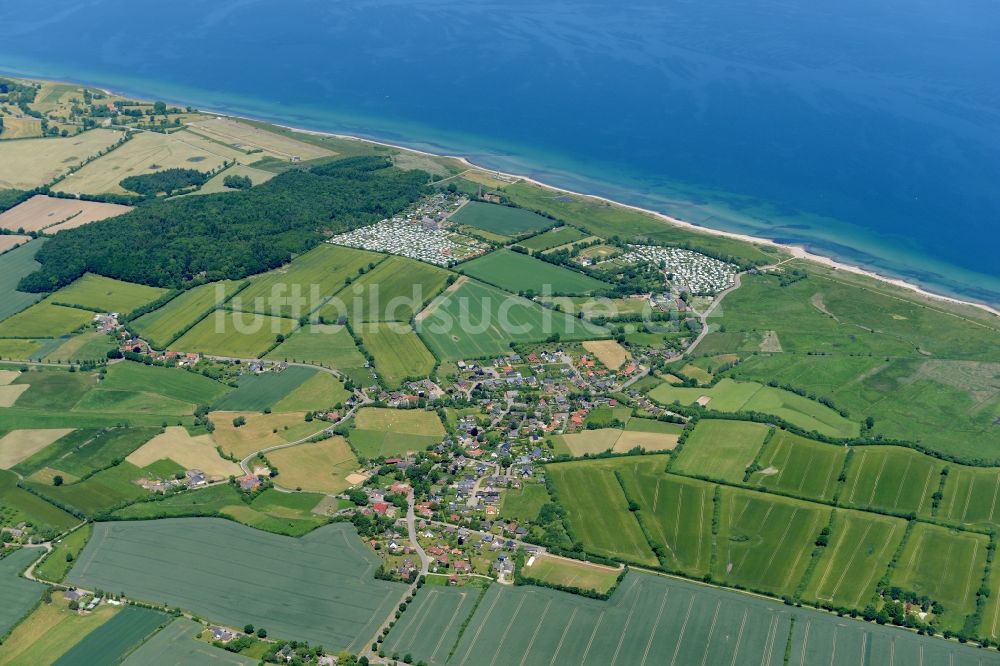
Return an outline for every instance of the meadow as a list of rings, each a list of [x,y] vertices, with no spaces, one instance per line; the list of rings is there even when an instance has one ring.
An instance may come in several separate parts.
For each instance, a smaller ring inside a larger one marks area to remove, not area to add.
[[[635,417],[628,420],[624,430],[615,443],[611,450],[620,453],[625,453],[637,447],[649,452],[664,451],[670,451],[675,448],[683,429],[682,425]]]
[[[398,388],[407,377],[417,378],[429,375],[436,363],[436,359],[418,335],[406,324],[395,322],[366,323],[357,326],[356,330],[368,352],[374,357],[376,370],[389,388]]]
[[[258,150],[285,160],[290,160],[294,157],[303,160],[308,160],[334,156],[336,152],[316,144],[298,140],[290,136],[269,131],[260,127],[228,118],[212,118],[192,123],[189,131],[205,135],[214,141],[226,144],[240,150]]]
[[[612,449],[623,434],[622,430],[611,428],[584,429],[578,432],[559,435],[554,438],[554,444],[558,452],[564,452],[575,457],[580,457],[584,455],[601,453]]]
[[[390,321],[408,322],[427,303],[445,288],[450,273],[442,268],[400,256],[390,256],[368,272],[337,293],[331,301],[319,309],[319,315],[323,321],[334,322],[345,316],[355,325],[365,322]]]
[[[239,284],[235,281],[223,281],[198,286],[183,292],[161,307],[130,322],[130,326],[155,349],[164,349],[184,331],[203,317],[209,314],[235,292]]]
[[[416,409],[396,409],[367,407],[359,410],[355,415],[348,439],[359,455],[368,458],[402,456],[410,452],[423,450],[429,445],[440,443],[446,432],[435,412]]]
[[[988,540],[986,535],[955,531],[935,525],[917,522],[913,528],[904,546],[898,562],[890,576],[890,583],[920,595],[926,595],[942,604],[945,610],[944,614],[940,619],[942,628],[960,629],[965,616],[975,610],[977,593],[986,563]]]
[[[457,224],[472,226],[490,232],[510,237],[516,236],[530,232],[535,232],[555,224],[554,220],[543,217],[527,210],[505,206],[474,201],[470,201],[450,217],[451,221]]]
[[[102,603],[92,613],[82,614],[69,610],[61,594],[53,594],[53,603],[40,605],[24,621],[19,624],[4,642],[0,655],[0,665],[51,664],[86,636],[108,621],[122,609]]]
[[[830,509],[823,506],[782,497],[726,487],[721,488],[719,531],[717,537],[718,551],[712,571],[713,579],[732,585],[739,585],[779,596],[793,594],[808,565],[815,541],[830,518]]]
[[[618,298],[594,297],[555,296],[542,298],[542,302],[555,306],[572,315],[583,313],[586,318],[602,317],[615,318],[623,315],[653,313],[648,298],[642,297]]]
[[[1000,527],[1000,470],[987,468],[976,468],[957,465],[948,465],[948,473],[937,515],[941,519],[952,521],[963,526],[968,526],[992,528]]]
[[[315,369],[299,366],[290,366],[280,372],[269,371],[258,374],[252,373],[240,377],[237,381],[237,388],[224,395],[212,405],[213,410],[232,411],[262,411],[273,407],[318,373]]]
[[[204,630],[203,625],[186,618],[177,618],[128,655],[122,663],[127,666],[175,666],[179,664],[212,664],[242,666],[253,666],[258,663],[256,660],[221,649],[197,639],[198,634]]]
[[[42,555],[42,550],[35,548],[24,548],[13,552],[0,559],[0,597],[5,601],[0,606],[0,638],[4,637],[21,619],[29,613],[40,598],[45,588],[42,584],[19,577],[23,570]]]
[[[357,279],[361,269],[366,269],[382,260],[385,256],[371,252],[324,243],[297,257],[287,265],[252,279],[251,285],[232,300],[233,307],[239,310],[297,318],[313,312],[344,287],[348,278]]]
[[[29,476],[40,470],[47,468],[62,472],[68,481],[72,478],[79,478],[112,465],[114,461],[123,459],[156,435],[160,430],[150,427],[125,428],[81,429],[66,435],[14,467],[14,471]]]
[[[53,582],[61,582],[88,541],[92,533],[92,526],[88,524],[76,529],[52,544],[54,548],[34,570],[35,576],[43,580]]]
[[[712,478],[730,483],[742,483],[745,472],[757,455],[767,436],[769,429],[765,424],[738,421],[701,419],[674,460],[672,469],[678,473]]]
[[[15,189],[28,190],[49,183],[55,178],[118,141],[123,136],[121,132],[102,129],[94,129],[72,137],[42,138],[0,142],[0,189]]]
[[[520,240],[517,244],[534,252],[541,252],[576,242],[589,237],[575,227],[565,225],[554,228],[532,237]]]
[[[125,391],[138,391],[152,393],[176,400],[204,404],[210,404],[229,391],[229,387],[197,373],[186,369],[157,367],[129,361],[125,361],[108,367],[107,373],[99,385],[102,389],[113,389]]]
[[[192,195],[213,194],[223,192],[235,191],[225,185],[225,179],[230,176],[239,176],[250,178],[253,185],[258,185],[266,182],[275,176],[276,173],[244,165],[236,164],[218,173],[207,181],[200,189],[192,193]]]
[[[823,500],[831,500],[835,494],[838,477],[843,467],[848,448],[810,440],[784,430],[776,429],[773,436],[768,440],[758,458],[759,469],[750,476],[748,483],[760,488]]]
[[[264,414],[257,412],[233,412],[217,411],[211,413],[210,418],[215,426],[212,436],[223,451],[240,459],[262,449],[296,440],[321,431],[325,424],[318,422],[309,423],[304,420],[305,412],[278,413]],[[238,427],[234,426],[233,421],[242,416],[245,420],[245,424]]]
[[[265,356],[269,359],[309,363],[344,371],[362,369],[366,362],[357,347],[351,334],[344,326],[316,324],[310,324],[300,328],[277,347]]]
[[[56,507],[34,494],[17,486],[17,476],[12,472],[5,470],[0,470],[0,503],[10,510],[14,524],[21,521],[30,522],[39,527],[49,527],[59,530],[67,530],[79,522],[74,516]]]
[[[607,329],[540,306],[533,302],[481,283],[468,280],[433,304],[426,318],[417,322],[418,331],[431,350],[442,360],[489,358],[509,351],[511,342],[538,342],[557,335],[564,340],[591,339],[609,337]]]
[[[404,585],[372,578],[380,560],[363,545],[350,525],[330,524],[298,539],[270,534],[215,518],[183,518],[166,520],[96,523],[95,535],[68,576],[70,584],[120,590],[134,598],[176,606],[234,627],[250,622],[276,636],[302,640],[334,650],[360,650],[405,591]],[[173,545],[168,557],[160,546],[167,541]]]
[[[600,593],[606,593],[614,587],[621,570],[603,565],[544,554],[535,556],[530,566],[526,566],[521,570],[522,575],[545,583],[596,591]]]
[[[347,476],[359,469],[359,462],[343,437],[335,436],[318,442],[312,442],[270,452],[266,454],[268,460],[280,473],[273,479],[277,485],[287,489],[327,493],[340,493],[352,485],[346,480]]]
[[[54,304],[48,299],[20,310],[0,323],[0,337],[17,338],[56,338],[68,335],[90,324],[94,316],[93,312]]]
[[[803,597],[814,602],[849,608],[864,608],[874,595],[877,583],[886,570],[892,557],[904,536],[906,524],[902,519],[851,510],[836,509],[832,521],[830,542],[824,550],[803,592]]]
[[[554,265],[533,257],[506,249],[500,249],[473,259],[460,265],[459,271],[481,281],[515,293],[529,292],[548,295],[552,294],[569,295],[588,294],[611,286],[590,276],[561,266]]]
[[[281,412],[318,411],[344,404],[352,394],[345,389],[343,383],[331,373],[321,371],[314,374],[297,388],[291,392],[275,404],[273,410]]]
[[[628,509],[628,502],[620,484],[614,474],[615,470],[626,470],[635,463],[629,457],[600,460],[560,463],[547,466],[547,474],[556,490],[558,498],[566,513],[566,518],[575,539],[582,542],[587,552],[649,566],[657,566],[657,559],[651,550],[636,518]]]
[[[14,430],[0,437],[0,469],[9,469],[72,431],[73,430],[72,429],[36,429]]]
[[[503,518],[520,522],[524,522],[536,520],[543,505],[551,501],[547,490],[543,484],[524,482],[519,489],[511,489],[502,494],[500,509],[500,514]]]
[[[89,330],[60,341],[52,350],[45,354],[43,360],[47,362],[65,362],[96,361],[101,362],[107,360],[107,353],[117,347],[116,342],[111,336],[98,330]]]
[[[859,424],[843,417],[832,409],[818,402],[782,389],[763,385],[756,382],[738,382],[726,377],[710,388],[697,388],[674,386],[666,382],[648,392],[649,397],[662,404],[669,405],[675,401],[690,406],[702,398],[707,398],[706,409],[724,412],[752,411],[775,415],[806,431],[815,431],[826,436],[842,438],[856,437],[859,433]]]
[[[168,347],[172,350],[188,353],[196,352],[216,356],[243,358],[258,358],[274,346],[279,336],[289,336],[297,326],[295,320],[258,314],[249,314],[224,310],[217,310],[203,319]]]
[[[938,489],[941,471],[945,463],[910,449],[890,446],[868,446],[852,448],[852,458],[847,469],[847,479],[840,497],[841,503],[858,508],[874,508],[902,515],[930,515],[933,495]]]
[[[603,364],[611,370],[618,370],[627,360],[629,356],[627,351],[616,340],[600,340],[596,341],[584,341],[582,344],[583,348],[594,356]]]
[[[117,664],[160,626],[170,621],[170,616],[162,612],[136,606],[127,605],[107,621],[85,636],[53,663],[59,666],[72,666],[86,664]]]
[[[142,499],[149,493],[133,481],[145,476],[142,470],[127,462],[122,463],[99,472],[83,480],[58,486],[38,481],[26,481],[25,485],[40,496],[60,504],[88,517],[93,517],[121,504]]]

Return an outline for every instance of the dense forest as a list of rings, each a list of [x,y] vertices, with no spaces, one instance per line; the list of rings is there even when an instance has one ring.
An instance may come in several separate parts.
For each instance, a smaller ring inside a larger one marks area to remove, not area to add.
[[[168,195],[188,187],[204,185],[210,175],[194,169],[172,168],[152,173],[126,177],[119,184],[124,188],[146,196],[154,196],[162,192]]]
[[[289,170],[254,188],[235,192],[151,201],[124,215],[62,232],[50,240],[35,256],[42,268],[20,280],[19,290],[43,293],[67,285],[87,272],[158,287],[183,288],[195,280],[237,279],[278,267],[321,241],[327,235],[370,224],[398,212],[427,193],[428,175],[422,171],[400,171],[382,157],[351,157],[307,170]]]

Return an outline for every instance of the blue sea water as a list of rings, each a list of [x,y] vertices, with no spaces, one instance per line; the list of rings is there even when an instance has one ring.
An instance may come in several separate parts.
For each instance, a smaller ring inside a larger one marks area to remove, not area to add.
[[[549,182],[661,210],[696,223],[804,245],[814,251],[919,283],[935,291],[1000,305],[1000,5],[992,0],[841,0],[835,3],[774,0],[181,0],[158,4],[117,0],[4,0],[0,5],[0,70],[104,85],[122,91],[316,129],[351,133],[468,157],[486,166],[533,175]]]

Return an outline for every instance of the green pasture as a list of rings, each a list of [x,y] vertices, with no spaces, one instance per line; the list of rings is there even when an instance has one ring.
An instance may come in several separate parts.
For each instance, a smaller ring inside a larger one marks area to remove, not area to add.
[[[534,252],[540,252],[578,241],[588,236],[574,227],[568,226],[560,226],[537,235],[520,241],[517,244]]]
[[[0,505],[10,511],[11,518],[10,523],[15,525],[19,522],[30,522],[39,527],[49,527],[60,530],[67,530],[80,521],[70,514],[56,507],[34,494],[17,486],[17,475],[9,470],[0,470]]]
[[[13,470],[27,477],[46,466],[74,477],[82,477],[110,466],[117,460],[123,459],[159,433],[160,428],[148,427],[125,427],[102,429],[85,428],[73,431],[14,466]]]
[[[20,279],[40,268],[40,264],[34,260],[34,256],[45,242],[45,238],[39,238],[0,255],[0,321],[5,319],[34,303],[40,299],[43,295],[16,291],[16,287]]]
[[[732,483],[742,483],[745,471],[754,460],[770,429],[764,424],[739,421],[701,419],[688,437],[672,466],[672,470],[681,474],[707,477]]]
[[[198,639],[198,634],[206,629],[202,625],[186,618],[177,618],[145,642],[122,662],[125,666],[176,666],[180,664],[205,666],[230,664],[236,666],[254,666],[258,661],[214,646]]]
[[[467,281],[432,305],[432,310],[427,318],[417,323],[419,333],[430,349],[442,360],[487,358],[508,352],[512,342],[539,342],[556,335],[565,340],[595,339],[609,337],[607,329],[543,307],[531,301],[475,281]]]
[[[241,377],[237,380],[238,388],[224,395],[212,405],[213,410],[230,411],[261,411],[272,408],[319,372],[315,369],[298,366],[289,366],[280,372],[269,371],[258,374],[252,373]]]
[[[365,347],[374,358],[376,370],[389,388],[398,388],[407,377],[417,378],[429,375],[436,363],[435,357],[427,348],[419,336],[406,324],[398,322],[379,322],[359,325],[356,329]]]
[[[607,593],[617,584],[621,569],[573,559],[543,554],[535,557],[530,566],[522,569],[522,575],[544,584],[578,588],[582,590],[591,590],[601,593]]]
[[[815,541],[829,520],[830,509],[823,506],[768,494],[723,487],[721,492],[720,521],[717,543],[718,550],[712,572],[713,579],[729,585],[740,585],[779,596],[792,594],[808,565]]]
[[[315,411],[333,407],[346,401],[352,395],[344,387],[343,383],[329,372],[317,372],[274,405],[274,411],[281,412]]]
[[[551,501],[547,490],[543,484],[526,482],[518,489],[510,489],[502,494],[500,513],[503,518],[520,522],[526,522],[536,520],[543,505]]]
[[[35,569],[34,572],[37,577],[43,580],[55,582],[61,582],[88,541],[92,533],[92,526],[88,524],[77,529],[53,543],[53,549]],[[67,559],[72,556],[72,560]]]
[[[500,249],[474,259],[461,265],[458,270],[481,281],[515,293],[530,292],[541,294],[586,294],[611,286],[585,274],[560,266],[554,265],[528,255],[505,249]]]
[[[848,466],[846,482],[840,497],[841,504],[858,508],[873,508],[900,514],[930,515],[933,494],[938,491],[941,470],[946,463],[910,449],[891,446],[866,446],[852,448],[852,458]]]
[[[86,331],[68,338],[59,340],[58,344],[44,354],[43,361],[48,362],[55,362],[106,361],[108,352],[118,347],[116,339],[95,329]]]
[[[840,607],[863,609],[875,594],[877,584],[887,568],[892,557],[903,538],[907,523],[901,519],[871,513],[840,509],[836,509],[834,513],[829,542],[819,559],[803,594],[805,598],[820,604],[830,604]]]
[[[88,309],[126,314],[159,298],[169,291],[165,289],[121,281],[94,274],[89,273],[52,294],[50,300],[55,303]]]
[[[555,296],[540,299],[545,303],[557,306],[567,313],[575,316],[579,313],[583,313],[586,318],[605,317],[613,319],[626,315],[651,313],[652,309],[647,298],[615,298],[580,296]]]
[[[210,404],[231,390],[228,386],[204,376],[196,372],[180,368],[166,368],[126,361],[109,366],[104,380],[100,382],[99,388],[152,393],[176,400],[199,404]]]
[[[799,496],[824,500],[831,500],[835,494],[838,477],[842,469],[847,452],[847,447],[818,442],[777,428],[774,435],[765,445],[758,459],[759,469],[750,476],[749,485]]]
[[[267,354],[266,358],[273,360],[280,360],[309,363],[344,371],[362,368],[365,364],[365,359],[358,350],[351,334],[345,327],[334,325],[310,324],[299,328],[280,345]]]
[[[390,256],[373,269],[338,292],[327,304],[320,308],[319,315],[323,321],[335,322],[346,316],[356,325],[362,322],[391,321],[409,321],[423,306],[444,289],[450,273],[444,269],[401,256]]]
[[[0,338],[56,338],[68,335],[90,324],[94,316],[93,312],[55,304],[48,298],[17,312],[0,323]]]
[[[958,465],[947,465],[948,475],[937,514],[938,518],[963,525],[984,528],[1000,528],[1000,470],[993,468],[977,468]]]
[[[7,554],[0,561],[0,598],[3,602],[0,606],[0,637],[5,636],[23,617],[29,613],[41,597],[45,589],[45,585],[22,578],[20,574],[33,562],[43,554],[43,550],[36,548],[23,548]]]
[[[178,339],[169,345],[170,349],[182,352],[198,352],[214,356],[241,358],[256,358],[261,356],[275,344],[279,335],[287,337],[297,327],[297,323],[291,319],[223,310],[216,310],[197,324]]]
[[[214,309],[222,305],[236,290],[239,285],[237,281],[223,281],[201,285],[183,292],[161,307],[130,322],[130,326],[155,349],[163,349],[186,329]]]
[[[15,403],[16,407],[51,410],[67,411],[97,385],[97,373],[71,372],[60,368],[37,368],[27,372],[23,372],[14,380],[13,384],[28,384],[29,388],[23,392]]]
[[[27,481],[25,485],[40,496],[77,511],[89,517],[97,515],[120,504],[141,499],[149,493],[133,481],[144,476],[143,471],[128,462],[123,462],[83,480],[56,486],[46,483]]]
[[[475,201],[471,201],[464,206],[451,216],[451,221],[457,224],[472,226],[490,232],[510,237],[540,230],[555,224],[554,220],[546,218],[524,209]]]
[[[271,635],[307,641],[333,650],[360,651],[407,589],[402,585],[373,578],[380,561],[361,541],[351,525],[332,523],[298,539],[274,535],[216,518],[183,518],[167,520],[96,523],[95,534],[67,578],[71,584],[124,591],[129,597],[179,607],[230,626],[241,627],[247,622],[267,629]],[[171,544],[169,555],[163,551],[163,543]]]
[[[628,470],[634,463],[629,457],[552,464],[546,467],[547,474],[555,488],[560,503],[566,511],[566,518],[575,540],[581,541],[588,552],[607,557],[620,559],[654,567],[659,563],[651,550],[636,518],[629,510],[625,494],[614,473],[617,470]]]
[[[359,410],[353,419],[347,440],[360,456],[368,458],[403,456],[410,452],[421,451],[430,445],[438,444],[446,434],[436,412],[416,409],[398,409],[365,407]]]
[[[128,605],[106,622],[92,631],[54,662],[54,666],[95,666],[102,665],[113,666],[117,664],[159,627],[170,620],[170,616],[162,612],[136,606]]]

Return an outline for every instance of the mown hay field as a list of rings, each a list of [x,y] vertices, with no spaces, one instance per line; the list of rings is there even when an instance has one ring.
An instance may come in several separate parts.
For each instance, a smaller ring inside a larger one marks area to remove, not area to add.
[[[322,422],[307,424],[304,420],[305,412],[263,414],[259,412],[234,412],[218,411],[211,413],[210,418],[215,426],[212,436],[223,451],[240,459],[259,450],[288,442],[286,436],[294,427],[296,434],[308,426],[309,432],[303,433],[303,437],[322,430]],[[245,425],[237,427],[233,425],[233,420],[242,416],[246,421]]]
[[[818,603],[851,608],[864,608],[875,592],[876,585],[886,570],[892,557],[904,536],[906,524],[902,519],[870,513],[839,509],[834,512],[829,544],[823,551],[803,594],[804,597]]]
[[[72,194],[128,193],[119,183],[127,177],[147,174],[173,168],[195,169],[204,172],[209,172],[222,166],[225,162],[245,158],[243,153],[215,143],[189,131],[181,131],[168,134],[153,132],[141,132],[118,148],[88,164],[59,183],[55,189]]]
[[[619,469],[627,469],[635,463],[628,458],[611,458],[611,459],[560,463],[547,466],[546,471],[566,512],[566,517],[575,538],[582,542],[586,550],[595,554],[650,566],[657,566],[658,561],[650,548],[635,516],[628,509],[628,502],[614,472]]]
[[[217,356],[240,358],[258,358],[274,346],[279,336],[289,336],[297,326],[297,322],[286,318],[224,310],[216,310],[169,345],[170,350],[188,353],[201,353]]]
[[[584,341],[582,345],[584,349],[592,354],[604,365],[613,370],[617,370],[625,363],[629,356],[628,352],[615,340],[601,340],[597,341]]]
[[[847,454],[846,447],[817,442],[783,430],[778,429],[765,445],[758,459],[759,470],[751,475],[748,483],[752,485],[795,495],[823,500],[831,500],[837,488],[837,481]]]
[[[339,493],[352,485],[345,479],[359,468],[359,462],[343,437],[336,436],[321,441],[306,443],[267,453],[267,458],[280,472],[274,480],[277,485],[289,489],[328,493]]]
[[[540,252],[563,245],[575,242],[587,237],[587,235],[574,227],[564,225],[520,241],[517,244],[534,252]]]
[[[0,236],[0,255],[6,252],[29,242],[33,239],[29,236],[12,234]]]
[[[407,377],[417,378],[429,375],[436,363],[436,359],[418,335],[406,324],[398,322],[379,322],[359,325],[356,330],[366,348],[374,358],[376,370],[389,388],[399,388]]]
[[[273,132],[234,119],[217,117],[192,123],[189,128],[191,132],[204,135],[214,141],[226,144],[242,151],[263,151],[273,156],[288,160],[294,157],[303,160],[309,160],[333,156],[338,153],[318,145]],[[248,159],[254,161],[259,158],[252,154]]]
[[[227,298],[235,292],[239,283],[232,281],[223,281],[198,286],[183,292],[161,307],[134,320],[130,324],[140,336],[156,349],[164,349],[186,329],[224,303]]]
[[[379,559],[366,549],[351,526],[341,524],[327,525],[298,540],[270,534],[216,518],[184,518],[164,520],[97,523],[93,537],[67,578],[70,583],[86,587],[122,590],[133,598],[179,607],[230,626],[252,623],[274,635],[321,644],[331,650],[360,650],[404,593],[406,586],[373,578]],[[172,544],[169,556],[164,555],[162,543]]]
[[[556,445],[563,444],[571,456],[580,457],[586,454],[594,454],[604,452],[612,449],[623,433],[621,430],[612,428],[600,428],[584,430],[556,437]]]
[[[517,236],[527,232],[540,230],[555,224],[554,220],[538,215],[528,210],[493,204],[471,201],[464,206],[451,216],[451,220],[456,223],[475,227],[494,233],[506,236]]]
[[[117,347],[116,340],[107,334],[96,330],[90,330],[70,337],[56,346],[43,357],[46,362],[95,361],[106,361],[107,353]]]
[[[523,568],[522,575],[547,583],[605,593],[609,591],[616,583],[621,570],[613,567],[550,555],[543,554],[535,556],[530,565]]]
[[[531,301],[479,282],[468,280],[432,304],[425,318],[417,322],[418,330],[430,349],[442,360],[489,358],[509,351],[511,342],[538,342],[557,334],[562,340],[596,339],[609,336],[607,329],[543,307]]]
[[[369,458],[399,456],[412,452],[424,450],[428,445],[439,443],[446,433],[435,412],[422,410],[402,410],[383,408],[362,408],[355,415],[353,425],[348,437],[351,444],[361,456]]]
[[[336,294],[334,298],[320,309],[319,313],[324,321],[337,321],[342,317],[347,317],[356,325],[362,322],[390,321],[409,322],[427,303],[444,289],[450,273],[441,268],[401,256],[390,256],[373,269],[357,279]]]
[[[49,233],[55,233],[69,228],[73,228],[126,213],[133,207],[116,204],[87,201],[68,198],[59,198],[42,195],[35,195],[26,201],[0,214],[0,228],[12,231],[23,230],[27,232],[45,230]]]
[[[29,190],[48,183],[121,139],[121,132],[102,129],[94,129],[75,136],[31,139],[0,142],[0,189],[14,189]]]
[[[100,605],[90,613],[82,614],[68,608],[68,602],[59,594],[54,594],[52,603],[39,605],[24,621],[19,624],[5,641],[0,652],[0,664],[52,664],[85,637],[110,620],[122,608],[104,604]]]
[[[351,334],[344,326],[317,324],[310,324],[299,329],[266,356],[269,359],[311,363],[342,371],[362,369],[366,362],[357,347]]]
[[[807,431],[815,431],[827,436],[844,438],[858,436],[860,425],[847,419],[827,406],[783,389],[763,385],[756,382],[737,382],[725,377],[715,386],[707,388],[678,387],[665,382],[649,392],[649,397],[663,405],[677,401],[688,406],[704,398],[709,399],[704,404],[708,409],[723,412],[756,411],[777,416]]]
[[[718,552],[712,573],[713,578],[730,585],[738,585],[780,596],[794,592],[809,563],[814,544],[822,528],[828,523],[831,509],[824,506],[772,495],[722,486],[720,501],[720,524],[717,539]]]
[[[168,459],[187,469],[197,469],[210,476],[228,477],[230,475],[240,475],[241,471],[238,465],[219,456],[214,440],[208,435],[192,437],[183,426],[171,426],[127,456],[126,460],[137,467],[144,468],[160,460]]]
[[[73,431],[72,429],[65,428],[63,429],[45,429],[15,430],[7,433],[0,438],[0,469],[8,469],[16,465],[33,454]]]
[[[690,434],[672,466],[675,472],[707,477],[731,483],[742,483],[745,471],[754,460],[768,433],[768,425],[739,421],[701,419]]]
[[[126,282],[89,273],[70,284],[53,293],[50,300],[55,303],[89,309],[96,309],[108,312],[128,313],[157,299],[166,294],[169,290]]]
[[[852,458],[847,467],[847,479],[840,497],[841,503],[857,508],[871,508],[901,514],[930,515],[934,493],[938,490],[941,471],[945,463],[910,449],[892,446],[868,446],[852,448]]]
[[[611,286],[608,284],[582,273],[546,262],[528,255],[501,248],[460,265],[460,270],[464,273],[484,282],[515,293],[530,291],[539,294],[588,294]]]

